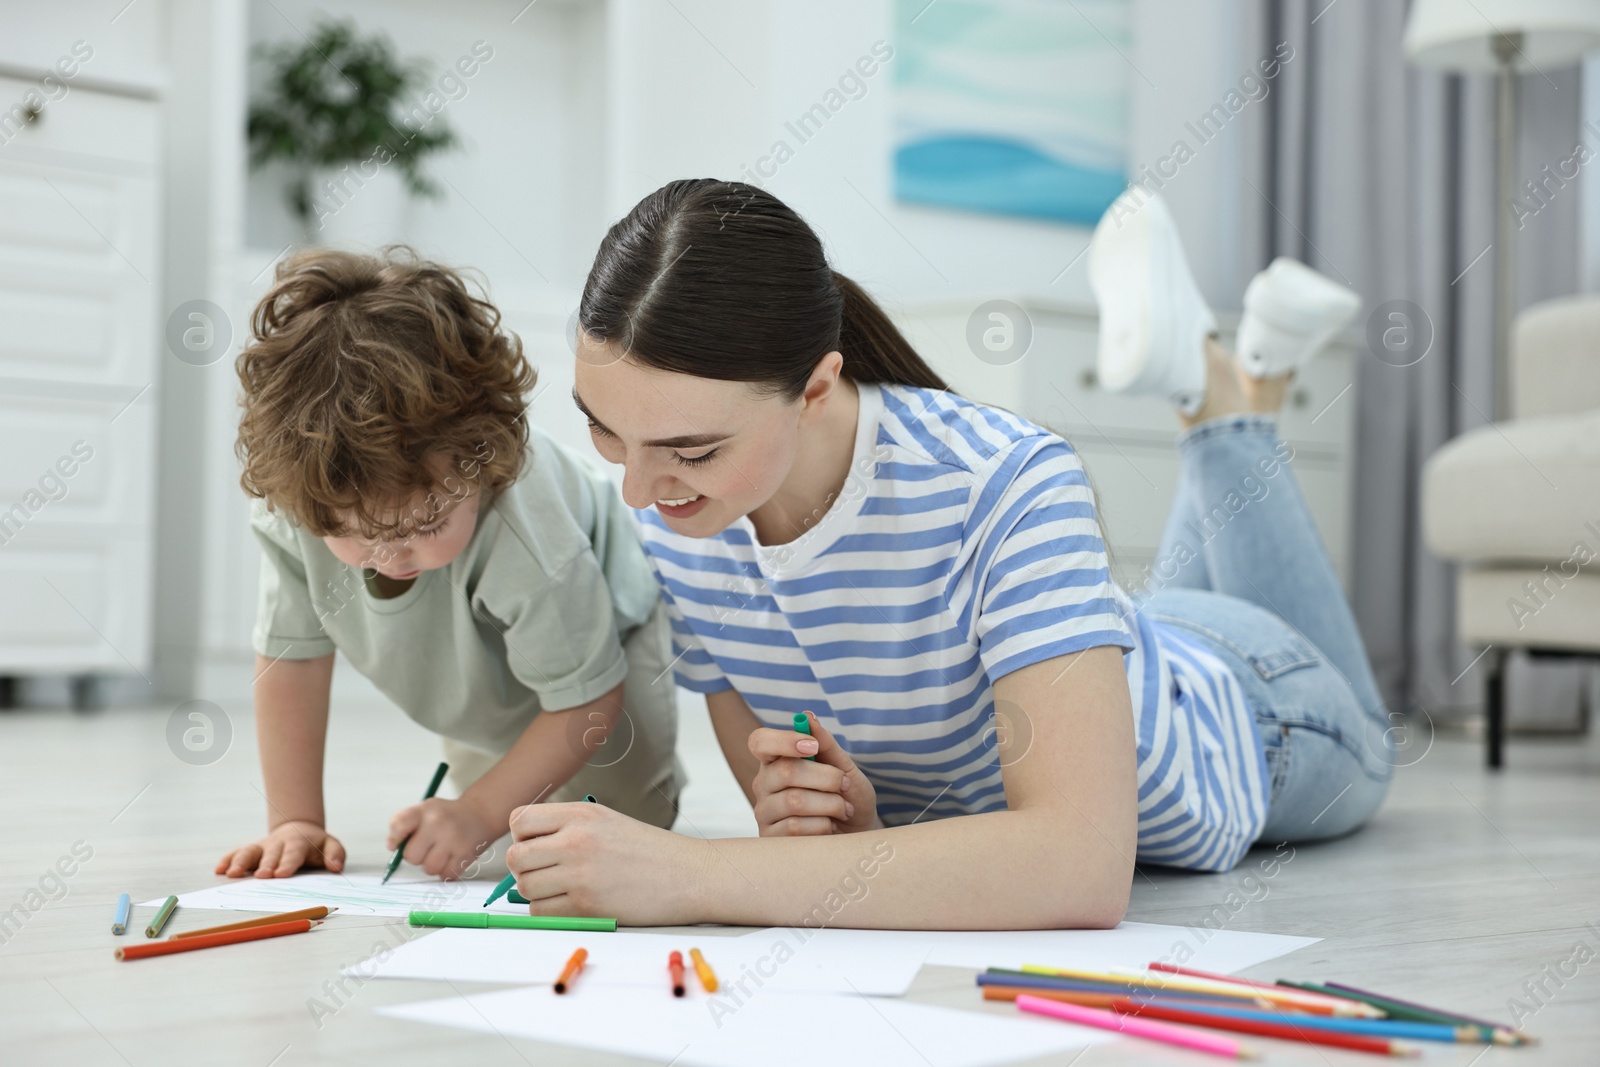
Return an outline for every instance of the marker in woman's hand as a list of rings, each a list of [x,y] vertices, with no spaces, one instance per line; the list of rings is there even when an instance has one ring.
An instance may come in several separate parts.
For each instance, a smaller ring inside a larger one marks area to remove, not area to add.
[[[811,729],[808,714],[804,712],[799,713],[795,713],[793,717],[793,727],[794,731],[800,734],[811,735]],[[815,755],[804,757],[808,760],[815,761]]]

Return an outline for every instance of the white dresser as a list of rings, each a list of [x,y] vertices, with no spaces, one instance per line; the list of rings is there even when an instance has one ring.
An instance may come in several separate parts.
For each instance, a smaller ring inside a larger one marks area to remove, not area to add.
[[[1032,334],[1026,353],[1013,361],[1004,348],[979,359],[968,339],[969,322],[983,298],[912,305],[900,309],[895,318],[915,346],[961,394],[1004,407],[1065,436],[1082,456],[1095,489],[1116,578],[1130,593],[1144,586],[1146,568],[1154,564],[1159,541],[1177,483],[1178,462],[1173,442],[1178,426],[1173,410],[1159,400],[1106,393],[1095,378],[1097,319],[1094,309],[1023,299],[1010,301],[1024,312]],[[1293,467],[1341,580],[1348,586],[1350,501],[1349,462],[1354,405],[1352,340],[1338,339],[1297,376],[1279,423],[1282,435],[1294,450]],[[1019,330],[1025,326],[991,319],[981,314],[979,327]],[[1224,320],[1224,340],[1229,342],[1236,322]]]
[[[161,341],[159,227],[160,114],[155,100],[73,84],[68,95],[46,103],[31,122],[19,123],[10,109],[39,84],[20,70],[0,78],[0,108],[9,124],[0,153],[0,676],[72,674],[79,704],[91,700],[95,673],[147,675],[150,667],[157,369]]]

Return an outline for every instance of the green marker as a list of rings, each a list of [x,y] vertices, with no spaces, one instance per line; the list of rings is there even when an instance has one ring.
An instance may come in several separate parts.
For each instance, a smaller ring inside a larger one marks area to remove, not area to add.
[[[811,730],[808,715],[803,712],[801,713],[795,713],[793,717],[793,728],[795,732],[807,735],[811,735]],[[807,756],[807,759],[815,762],[816,756]]]
[[[155,916],[147,927],[145,935],[149,938],[156,938],[159,934],[174,912],[178,903],[178,897],[172,894],[163,903]]]
[[[508,902],[516,904],[527,904],[531,902],[527,898],[523,897],[513,889],[516,879],[514,874],[508,874],[498,884],[482,906],[487,907],[509,892]],[[586,794],[583,799],[587,802],[599,803],[593,794]]]
[[[508,874],[497,884],[494,890],[482,906],[487,907],[511,890],[515,883],[515,874]]]
[[[414,911],[409,912],[408,923],[412,926],[546,930],[593,932],[615,932],[618,924],[615,918],[504,915],[464,912]]]
[[[396,871],[401,862],[404,850],[412,835],[408,834],[396,849],[380,884],[386,884],[389,879]],[[429,786],[424,794],[423,801],[434,797],[448,770],[447,762],[441,762],[438,767]]]

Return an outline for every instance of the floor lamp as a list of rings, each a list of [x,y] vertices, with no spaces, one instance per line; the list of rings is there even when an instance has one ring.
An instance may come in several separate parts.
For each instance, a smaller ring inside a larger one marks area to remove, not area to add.
[[[1516,74],[1528,71],[1564,67],[1577,61],[1585,52],[1600,47],[1600,0],[1413,0],[1405,29],[1404,46],[1408,58],[1418,66],[1453,73],[1495,73],[1497,80],[1496,145],[1495,328],[1495,420],[1511,417],[1510,366],[1510,338],[1515,309],[1515,238],[1511,200],[1515,193],[1516,116]]]

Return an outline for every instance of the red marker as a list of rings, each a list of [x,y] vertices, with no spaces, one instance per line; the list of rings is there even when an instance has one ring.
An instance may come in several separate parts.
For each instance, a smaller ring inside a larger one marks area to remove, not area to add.
[[[674,996],[681,997],[685,996],[684,964],[681,952],[675,951],[670,953],[668,965],[672,980]]]

